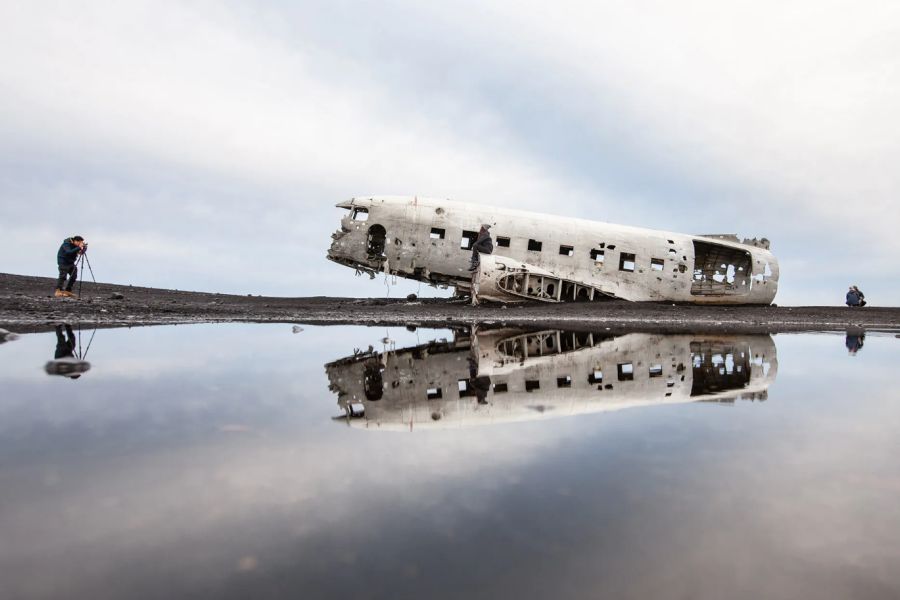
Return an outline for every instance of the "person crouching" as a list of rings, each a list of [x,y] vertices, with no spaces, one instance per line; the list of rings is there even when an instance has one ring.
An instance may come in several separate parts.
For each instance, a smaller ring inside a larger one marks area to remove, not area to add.
[[[78,270],[76,265],[79,258],[87,250],[87,244],[82,236],[76,235],[63,241],[58,251],[57,258],[59,273],[55,293],[55,297],[74,297],[72,290],[78,275]]]
[[[857,286],[851,285],[847,293],[845,302],[848,307],[861,307],[866,305],[865,296]]]

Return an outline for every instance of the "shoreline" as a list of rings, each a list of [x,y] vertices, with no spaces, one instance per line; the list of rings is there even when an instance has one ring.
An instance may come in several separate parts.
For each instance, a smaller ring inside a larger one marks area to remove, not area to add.
[[[900,307],[869,307],[853,309],[843,306],[705,306],[615,301],[599,303],[569,303],[485,304],[475,307],[460,299],[399,299],[304,297],[293,298],[233,295],[201,292],[191,292],[101,283],[84,282],[82,300],[52,297],[54,279],[0,273],[0,327],[15,332],[45,331],[62,322],[103,327],[119,327],[211,323],[281,323],[315,325],[341,325],[445,327],[502,326],[590,331],[675,333],[694,332],[763,333],[815,331],[824,332],[859,330],[900,333]],[[124,298],[114,299],[113,294],[120,294]]]

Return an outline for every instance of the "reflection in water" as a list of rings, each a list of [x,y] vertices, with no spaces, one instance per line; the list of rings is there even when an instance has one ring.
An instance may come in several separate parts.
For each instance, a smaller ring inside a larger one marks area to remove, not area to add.
[[[48,375],[67,377],[74,380],[79,378],[92,367],[85,359],[90,346],[83,352],[81,350],[80,337],[76,337],[70,324],[60,325],[55,327],[56,339],[56,345],[53,360],[46,363],[45,370]],[[91,341],[94,339],[92,334]]]
[[[865,330],[847,330],[846,335],[845,344],[849,355],[854,356],[863,348],[865,340]]]
[[[441,429],[592,413],[638,406],[705,401],[766,400],[768,388],[777,373],[776,346],[769,335],[665,335],[638,333],[616,336],[554,330],[535,332],[507,329],[470,333],[459,333],[451,340],[443,339],[412,347],[378,353],[370,349],[325,365],[331,391],[336,392],[343,417],[351,426],[386,430]]]
[[[866,335],[866,355],[849,361],[837,335],[779,335],[777,353],[768,336],[527,334],[511,330],[462,334],[359,327],[307,327],[301,336],[283,324],[223,324],[103,330],[90,350],[91,370],[76,385],[42,371],[58,340],[53,328],[0,346],[0,598],[319,598],[557,598],[693,598],[699,600],[775,598],[899,598],[900,593],[899,421],[893,368],[900,359],[900,343],[891,336]],[[366,434],[350,427],[380,428],[453,427],[420,435]],[[588,414],[601,409],[696,400],[706,403]],[[337,397],[360,417],[333,421]],[[321,368],[323,362],[348,355],[355,346],[364,353]],[[719,404],[738,397],[765,397],[770,401]]]

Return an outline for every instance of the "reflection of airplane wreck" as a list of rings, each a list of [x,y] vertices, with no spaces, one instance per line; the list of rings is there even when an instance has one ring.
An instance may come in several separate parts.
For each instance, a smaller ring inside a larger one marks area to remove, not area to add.
[[[777,292],[778,264],[766,239],[739,240],[735,235],[688,235],[432,199],[377,197],[351,200],[336,205],[348,210],[328,252],[328,259],[367,273],[384,272],[436,285],[455,286],[458,293],[472,293],[473,283],[480,298],[501,301],[539,300],[548,302],[601,300],[615,298],[637,301],[663,300],[709,304],[769,304]],[[474,277],[468,270],[472,246],[481,223],[491,224],[494,255],[484,255]]]
[[[506,329],[446,340],[380,353],[369,350],[325,365],[331,390],[338,394],[338,404],[351,426],[386,430],[441,429],[592,413],[641,406],[702,401],[729,402],[739,399],[764,400],[777,371],[776,347],[769,335],[663,335],[636,333],[613,337],[587,333],[548,331],[529,333]]]

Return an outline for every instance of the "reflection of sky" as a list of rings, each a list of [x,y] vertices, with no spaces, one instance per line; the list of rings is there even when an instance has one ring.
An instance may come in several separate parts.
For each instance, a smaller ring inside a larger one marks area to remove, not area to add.
[[[0,348],[0,596],[217,596],[470,596],[581,597],[607,594],[630,597],[884,597],[900,591],[898,444],[893,424],[899,417],[891,380],[898,356],[898,340],[870,335],[858,356],[848,358],[842,335],[777,335],[779,373],[765,402],[663,406],[563,419],[422,434],[393,434],[353,430],[333,421],[337,400],[327,387],[323,363],[379,343],[386,330],[371,328],[308,328],[295,336],[286,324],[99,330],[89,357],[93,370],[76,382],[44,375],[42,367],[56,346],[53,334],[30,335]],[[430,332],[389,331],[400,347],[431,339]]]

